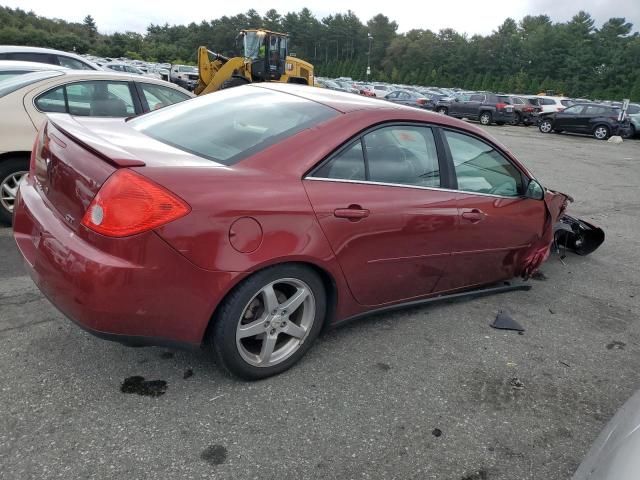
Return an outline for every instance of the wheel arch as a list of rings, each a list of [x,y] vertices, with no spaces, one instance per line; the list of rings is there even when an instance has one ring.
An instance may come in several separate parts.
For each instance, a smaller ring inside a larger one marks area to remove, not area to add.
[[[11,159],[24,159],[29,160],[31,152],[29,151],[11,151],[13,152],[8,152],[0,153],[0,162]]]
[[[328,269],[314,262],[304,259],[284,259],[260,265],[246,274],[238,277],[237,281],[224,293],[211,315],[202,335],[201,344],[204,344],[210,336],[211,330],[216,322],[218,313],[225,299],[230,295],[245,281],[260,272],[266,269],[284,265],[298,265],[306,267],[315,272],[320,278],[325,289],[326,299],[326,315],[323,324],[323,330],[326,330],[328,326],[332,324],[336,314],[338,302],[338,291],[335,279]]]

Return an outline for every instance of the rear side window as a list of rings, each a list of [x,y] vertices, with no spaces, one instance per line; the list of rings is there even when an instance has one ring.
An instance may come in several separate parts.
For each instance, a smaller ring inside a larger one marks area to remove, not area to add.
[[[575,103],[570,100],[560,100],[561,104],[566,107],[570,106],[574,104]]]
[[[365,169],[365,164],[361,141],[360,139],[348,146],[328,162],[321,167],[314,173],[313,177],[332,179],[355,180],[366,180]]]
[[[85,81],[59,87],[45,93],[36,98],[35,103],[38,109],[44,112],[60,112],[78,116],[109,117],[125,117],[137,114],[135,108],[129,86],[127,82],[98,81]]]
[[[338,115],[336,111],[326,106],[295,96],[258,87],[247,86],[223,90],[191,101],[182,103],[147,114],[131,121],[131,125],[139,131],[157,140],[183,150],[227,165],[231,165],[248,156],[306,129]]]
[[[468,135],[445,130],[445,136],[449,146],[456,174],[459,190],[474,193],[490,194],[511,197],[521,196],[524,192],[522,175],[516,167],[491,146],[475,138]]]
[[[471,95],[469,101],[475,101],[480,102],[484,101],[485,97],[484,95]]]

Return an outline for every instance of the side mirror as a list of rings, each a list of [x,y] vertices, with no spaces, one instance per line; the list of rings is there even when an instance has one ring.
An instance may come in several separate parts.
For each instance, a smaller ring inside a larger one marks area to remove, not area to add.
[[[544,189],[538,181],[534,179],[531,179],[528,185],[527,189],[525,193],[525,197],[536,200],[543,200],[545,194]]]

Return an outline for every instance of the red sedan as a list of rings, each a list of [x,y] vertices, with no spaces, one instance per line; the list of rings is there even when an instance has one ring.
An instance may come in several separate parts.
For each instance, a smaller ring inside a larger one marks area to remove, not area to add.
[[[567,196],[546,191],[508,151],[477,128],[448,117],[346,94],[296,85],[256,84],[217,92],[129,120],[77,118],[54,113],[40,131],[33,150],[29,175],[20,187],[14,215],[14,236],[35,282],[52,303],[77,324],[98,336],[134,345],[187,345],[206,348],[228,372],[252,380],[285,371],[304,355],[323,327],[375,310],[432,299],[530,273],[548,256],[554,223],[566,205]]]

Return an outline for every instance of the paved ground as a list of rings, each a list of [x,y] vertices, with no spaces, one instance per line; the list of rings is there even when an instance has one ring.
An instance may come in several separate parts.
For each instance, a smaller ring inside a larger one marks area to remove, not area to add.
[[[640,347],[640,265],[636,259],[640,246],[640,197],[640,141],[617,145],[569,135],[543,135],[533,128],[493,127],[489,131],[515,151],[546,185],[576,196],[572,211],[605,227],[608,237],[602,248],[591,257],[568,256],[565,266],[555,257],[544,266],[546,281],[535,281],[532,291],[427,307],[371,317],[324,335],[299,366],[276,378],[257,383],[243,383],[224,378],[204,356],[155,348],[131,349],[91,337],[62,317],[38,292],[21,267],[8,228],[0,230],[0,478],[141,478],[298,479],[311,478],[364,479],[568,479],[602,426],[631,393],[639,387]],[[123,379],[135,375],[167,382],[166,394],[157,398],[120,392]],[[499,309],[507,309],[528,329],[523,336],[487,327]],[[509,382],[517,377],[525,386],[516,390]],[[192,369],[194,376],[184,379],[186,369]]]

